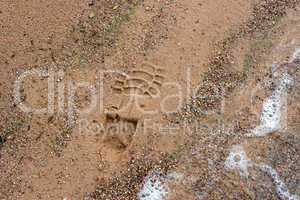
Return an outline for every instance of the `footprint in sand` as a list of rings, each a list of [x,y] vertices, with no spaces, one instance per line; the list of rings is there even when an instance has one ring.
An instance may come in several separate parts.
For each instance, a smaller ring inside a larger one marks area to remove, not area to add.
[[[111,106],[105,111],[106,119],[106,123],[108,127],[118,127],[118,129],[114,134],[109,133],[105,141],[107,141],[115,146],[123,147],[124,149],[130,144],[135,133],[139,122],[143,117],[148,106],[152,107],[158,102],[161,88],[165,79],[165,70],[151,63],[146,62],[129,71],[127,75],[120,74],[116,77],[112,86],[111,87],[114,93],[119,96],[119,102]],[[119,145],[114,145],[117,143]]]
[[[112,86],[112,87],[114,91],[122,94],[127,96],[136,95],[143,96],[147,96],[151,98],[155,98],[160,93],[160,89],[162,85],[165,78],[163,74],[164,74],[164,70],[161,68],[150,63],[143,63],[140,67],[133,69],[129,72],[127,76],[123,75],[118,76]]]

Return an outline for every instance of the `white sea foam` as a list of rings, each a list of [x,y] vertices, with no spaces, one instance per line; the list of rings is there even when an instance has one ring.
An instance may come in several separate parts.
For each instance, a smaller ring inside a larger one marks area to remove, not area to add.
[[[280,199],[285,200],[299,200],[299,196],[291,194],[290,193],[284,182],[281,180],[277,172],[272,167],[262,164],[264,165],[260,165],[261,170],[267,173],[272,179],[274,184],[275,184],[277,193],[280,198]]]
[[[267,98],[263,104],[262,112],[261,115],[260,120],[260,124],[252,130],[251,131],[250,135],[252,136],[256,136],[261,137],[276,131],[280,130],[282,126],[282,111],[287,108],[286,107],[285,103],[287,96],[287,89],[291,86],[293,85],[294,81],[292,77],[286,72],[282,75],[282,77],[278,85],[272,95]]]
[[[236,146],[233,146],[228,157],[225,162],[225,167],[230,170],[235,170],[239,171],[240,175],[243,176],[248,177],[249,173],[248,172],[248,167],[252,166],[252,164],[251,160],[249,160],[243,146],[239,145],[234,145]]]
[[[254,163],[249,159],[248,158],[243,146],[239,145],[234,145],[236,146],[233,146],[229,155],[225,162],[225,167],[230,170],[235,170],[239,171],[240,175],[243,176],[248,177],[249,173],[248,172],[248,168],[253,166],[259,168],[270,176],[273,182],[276,187],[276,191],[281,200],[300,200],[298,196],[290,193],[287,187],[283,181],[280,178],[277,172],[273,168],[268,165],[262,164],[258,164]]]
[[[277,64],[272,64],[272,72],[274,77],[281,77],[280,81],[271,96],[268,97],[264,102],[259,125],[251,131],[250,136],[265,136],[268,134],[278,130],[282,128],[283,113],[282,112],[286,107],[287,91],[289,87],[293,86],[295,80],[287,72],[281,73],[277,70],[280,66]],[[225,162],[225,168],[232,170],[238,170],[242,176],[248,176],[248,168],[251,166],[259,167],[263,171],[268,174],[271,178],[276,187],[276,191],[281,200],[300,200],[299,196],[291,194],[285,184],[280,178],[277,172],[271,167],[267,165],[263,164],[259,165],[255,163],[248,159],[246,153],[241,145],[235,145],[232,149],[228,157]],[[294,62],[296,59],[300,59],[300,48],[296,48],[291,58],[290,62]]]
[[[296,59],[300,59],[300,48],[298,48],[300,47],[296,48],[291,58],[290,62],[294,62]]]
[[[286,72],[284,72],[281,76],[281,80],[280,80],[279,84],[271,96],[266,99],[263,105],[263,107],[260,119],[260,125],[259,125],[251,131],[250,136],[265,136],[270,133],[280,130],[282,126],[282,110],[286,108],[284,104],[287,97],[287,89],[294,84],[294,81],[292,77]],[[290,62],[294,62],[296,59],[300,59],[300,48],[296,48],[291,57]],[[277,70],[279,66],[278,64],[273,64],[272,67],[272,72],[275,77],[276,77],[280,76],[279,72],[277,72]]]
[[[161,175],[159,172],[152,172],[152,173],[148,175],[145,179],[145,181],[143,187],[139,193],[138,196],[139,200],[164,200],[169,194],[169,190],[168,186],[166,182],[166,176]]]
[[[168,181],[181,181],[185,178],[184,175],[184,174],[177,172],[171,172],[166,175],[168,176],[166,176]]]
[[[171,191],[168,185],[171,183],[174,184],[178,184],[182,181],[186,179],[186,178],[183,173],[175,172],[176,171],[171,172],[166,175],[164,175],[158,171],[153,171],[155,172],[151,172],[146,178],[145,177],[144,184],[141,190],[138,194],[138,199],[141,200],[164,200],[168,198],[171,192]]]
[[[145,178],[145,182],[143,187],[138,196],[140,200],[161,200],[165,199],[168,195],[169,193],[169,189],[165,182],[166,180],[164,179],[167,179],[158,172],[153,172]]]

